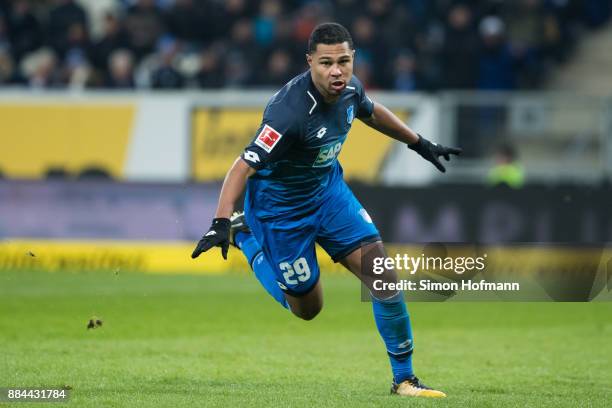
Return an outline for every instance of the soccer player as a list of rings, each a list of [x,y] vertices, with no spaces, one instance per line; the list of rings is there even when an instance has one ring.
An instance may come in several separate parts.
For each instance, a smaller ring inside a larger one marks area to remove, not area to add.
[[[355,117],[386,135],[404,143],[444,173],[445,169],[438,159],[442,155],[448,162],[451,154],[459,154],[461,150],[432,143],[414,132],[386,108],[367,97],[359,80],[352,75],[355,50],[349,33],[341,24],[325,23],[316,27],[310,36],[306,58],[310,69],[294,78],[272,97],[265,109],[261,126],[256,136],[228,171],[222,187],[217,210],[209,230],[198,243],[192,254],[192,259],[215,246],[221,247],[222,256],[226,259],[230,243],[241,249],[259,281],[272,297],[295,315],[305,320],[311,320],[321,311],[323,299],[315,250],[315,241],[335,260],[357,276],[370,291],[376,325],[386,346],[393,374],[392,393],[408,396],[445,397],[444,393],[425,386],[414,374],[412,365],[413,339],[409,317],[401,292],[376,291],[373,286],[371,258],[386,255],[379,233],[368,214],[355,197],[343,179],[343,172],[337,158]],[[396,271],[390,269],[375,277],[390,283],[397,280]],[[244,213],[233,213],[236,202],[246,187]]]

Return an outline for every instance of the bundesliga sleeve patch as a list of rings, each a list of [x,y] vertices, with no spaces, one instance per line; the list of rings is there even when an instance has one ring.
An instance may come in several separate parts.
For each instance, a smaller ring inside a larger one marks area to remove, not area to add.
[[[282,135],[269,125],[265,125],[255,141],[255,144],[263,149],[269,154],[275,146],[279,141],[281,139]]]

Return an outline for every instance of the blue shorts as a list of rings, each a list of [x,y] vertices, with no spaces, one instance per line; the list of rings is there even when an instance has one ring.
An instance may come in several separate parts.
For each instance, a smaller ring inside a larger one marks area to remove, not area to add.
[[[266,259],[276,274],[276,279],[281,289],[290,295],[299,296],[308,293],[318,281],[320,274],[315,251],[315,242],[319,244],[330,256],[336,262],[344,258],[365,243],[380,241],[380,234],[366,211],[355,197],[344,181],[337,183],[329,196],[310,212],[297,216],[285,215],[269,219],[259,219],[245,206],[246,220],[255,238],[260,245]]]

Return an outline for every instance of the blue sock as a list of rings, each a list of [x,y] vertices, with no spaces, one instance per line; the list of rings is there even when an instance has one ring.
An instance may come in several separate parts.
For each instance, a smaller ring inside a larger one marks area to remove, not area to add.
[[[372,302],[375,321],[380,334],[384,341],[387,349],[395,382],[398,384],[414,375],[412,365],[413,339],[409,316],[401,292],[388,299],[384,300],[379,300],[372,296]]]
[[[266,259],[259,244],[251,233],[238,232],[235,237],[236,244],[241,249],[254,272],[256,277],[268,293],[285,308],[289,310],[289,306],[286,300],[283,292],[278,285],[274,273]]]

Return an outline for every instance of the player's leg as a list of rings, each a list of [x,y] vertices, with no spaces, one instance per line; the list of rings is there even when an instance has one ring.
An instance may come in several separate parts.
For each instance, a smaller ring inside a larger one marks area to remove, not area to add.
[[[412,363],[412,356],[414,345],[409,315],[401,292],[390,292],[386,290],[377,290],[376,287],[382,287],[373,284],[376,279],[386,283],[397,283],[397,275],[394,269],[387,269],[381,274],[373,274],[373,259],[379,257],[386,257],[386,252],[381,241],[373,243],[369,243],[355,250],[340,261],[343,265],[359,278],[370,291],[375,321],[380,334],[386,346],[394,378],[391,391],[396,394],[408,396],[435,397],[446,397],[444,393],[426,386],[414,375]]]
[[[278,285],[275,276],[275,274],[265,256],[259,244],[251,232],[246,223],[244,212],[235,212],[231,218],[231,243],[242,251],[246,258],[257,279],[268,293],[279,303],[285,308],[290,308],[283,292]]]
[[[378,279],[388,282],[397,282],[397,276],[394,269],[385,270],[381,275],[374,275],[371,263],[374,258],[386,256],[378,231],[367,213],[345,184],[335,197],[334,203],[324,214],[324,218],[319,232],[318,241],[335,261],[339,261],[362,281],[366,287],[370,290],[375,321],[380,334],[386,346],[394,378],[392,391],[401,395],[441,397],[445,394],[423,386],[413,372],[412,363],[413,341],[410,320],[403,297],[397,291],[379,290],[374,289],[374,281]]]
[[[304,320],[312,320],[317,316],[322,309],[323,305],[323,294],[320,279],[309,292],[296,296],[285,293],[285,297],[290,306],[290,310],[298,317]]]
[[[362,269],[362,260],[366,259],[364,265],[368,263],[367,258],[386,257],[382,242],[378,242],[363,245],[339,261],[363,282],[370,292],[375,322],[381,336],[386,346],[392,370],[395,383],[400,383],[414,376],[412,364],[413,338],[409,315],[401,293],[396,291],[376,290],[373,283],[376,278],[388,283],[397,281],[396,272],[392,269],[386,270],[380,275],[369,274],[366,267]]]
[[[263,223],[252,218],[249,223],[254,228],[253,233],[247,225],[246,218],[243,213],[237,213],[232,218],[232,243],[242,250],[261,284],[272,297],[297,316],[305,320],[311,320],[319,313],[322,307],[322,292],[321,285],[318,279],[319,272],[314,249],[314,230],[306,222],[302,225],[285,228],[279,228],[271,223]],[[256,239],[256,234],[264,242],[268,244],[265,251]],[[299,245],[291,245],[292,241]]]

